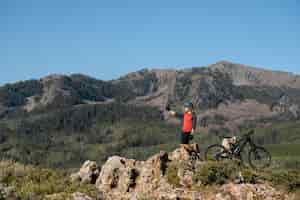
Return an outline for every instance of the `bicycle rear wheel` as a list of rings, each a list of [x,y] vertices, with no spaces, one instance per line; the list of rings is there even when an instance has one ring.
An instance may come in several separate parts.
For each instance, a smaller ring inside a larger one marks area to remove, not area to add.
[[[214,145],[212,145],[208,147],[207,148],[205,151],[205,160],[210,161],[219,161],[224,159],[228,159],[229,157],[229,153],[222,145],[216,144]]]
[[[271,155],[265,148],[261,147],[256,147],[250,150],[248,158],[249,158],[249,163],[252,168],[257,169],[263,169],[269,167],[271,164]]]

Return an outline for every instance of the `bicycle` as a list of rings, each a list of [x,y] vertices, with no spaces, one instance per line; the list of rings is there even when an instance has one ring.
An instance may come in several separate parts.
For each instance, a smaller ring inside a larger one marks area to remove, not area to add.
[[[229,159],[236,159],[240,160],[242,164],[245,164],[245,158],[241,155],[245,153],[245,149],[246,147],[249,143],[250,149],[248,153],[248,161],[250,166],[254,169],[263,169],[269,167],[271,164],[271,159],[272,161],[271,155],[264,147],[256,145],[252,139],[251,137],[254,133],[254,130],[252,130],[240,138],[235,144],[232,144],[230,149],[228,150],[223,146],[219,144],[215,144],[210,146],[206,148],[205,153],[205,160],[219,161]],[[227,137],[222,137],[225,138]]]

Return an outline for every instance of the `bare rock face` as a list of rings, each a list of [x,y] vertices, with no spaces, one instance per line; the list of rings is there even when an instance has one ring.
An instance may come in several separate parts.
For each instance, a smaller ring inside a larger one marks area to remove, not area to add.
[[[191,154],[188,152],[193,152],[200,153],[200,150],[198,144],[192,144],[189,146],[190,150],[188,151],[184,148],[180,148],[176,149],[172,152],[168,154],[170,159],[170,160],[175,161],[173,160],[180,161],[189,161],[191,158]]]
[[[235,184],[232,183],[224,185],[221,189],[221,192],[216,195],[216,199],[219,200],[253,200],[257,199],[272,200],[286,200],[290,199],[290,197],[286,195],[283,194],[272,187],[269,186],[264,184]]]
[[[194,171],[195,168],[194,168],[193,164],[188,162],[183,162],[185,163],[182,163],[180,168],[178,170],[177,176],[178,176],[180,181],[180,185],[186,187],[186,188],[190,188],[195,184],[196,184],[193,179]]]
[[[43,87],[43,94],[40,99],[39,104],[42,106],[49,106],[60,107],[70,105],[74,105],[79,102],[79,100],[74,93],[73,95],[71,90],[65,88],[65,85],[66,77],[61,75],[51,75],[42,79]]]
[[[152,70],[147,72],[153,74],[157,82],[156,81],[155,87],[153,84],[152,86],[148,93],[142,96],[137,97],[130,102],[136,105],[147,105],[159,107],[163,107],[168,103],[169,99],[170,96],[174,96],[174,92],[176,81],[177,72],[173,70]],[[155,90],[152,89],[155,88]]]
[[[165,177],[166,170],[171,157],[174,160],[178,160],[187,156],[188,152],[182,153],[186,150],[180,149],[176,149],[169,157],[169,154],[163,151],[153,156],[146,161],[137,161],[116,156],[109,158],[107,162],[103,166],[96,183],[96,187],[105,194],[106,199],[116,199],[114,200],[123,199],[138,199],[145,198],[161,200],[162,199],[201,199],[199,192],[176,188],[169,183]],[[192,179],[192,174],[189,174],[187,170],[182,170],[180,175],[182,176],[182,185],[190,186],[193,184]]]
[[[145,161],[139,161],[116,156],[110,157],[103,166],[96,182],[96,188],[103,194],[103,199],[112,200],[135,200],[144,199],[167,200],[254,200],[259,199],[272,200],[288,200],[292,198],[266,184],[240,184],[228,183],[212,191],[206,191],[205,188],[200,189],[193,178],[195,171],[205,162],[192,160],[192,155],[183,148],[179,148],[169,154],[163,151],[151,157]],[[171,163],[179,163],[177,173],[178,181],[178,185],[172,184],[168,181],[168,176],[166,172]],[[80,171],[84,174],[92,174],[94,163],[88,160]],[[79,193],[74,200],[90,200],[90,198]]]
[[[77,192],[73,194],[72,195],[71,199],[74,200],[95,200],[90,197],[82,193]]]
[[[79,181],[85,183],[95,184],[96,181],[100,173],[100,169],[97,164],[96,162],[87,160],[80,169],[79,172],[72,174],[70,178],[71,178],[72,181]]]
[[[138,171],[136,169],[138,163],[136,161],[116,156],[109,158],[105,165],[102,168],[99,178],[97,179],[96,186],[102,191],[108,191],[112,190],[112,191],[117,189],[119,193],[124,193],[128,192],[131,187],[134,186],[136,179]]]
[[[274,71],[256,68],[245,65],[240,64],[236,64],[229,62],[225,61],[221,61],[211,65],[208,67],[213,70],[218,70],[229,74],[233,80],[235,85],[263,85],[279,87],[285,86],[293,88],[299,88],[300,84],[300,76],[295,75],[291,73]]]
[[[167,166],[166,165],[168,161],[168,155],[165,151],[152,157],[146,161],[137,161],[116,156],[109,158],[107,162],[103,166],[99,177],[96,184],[96,187],[103,192],[108,195],[107,199],[129,199],[136,195],[141,194],[145,194],[149,195],[160,187],[161,182],[161,178],[164,174]],[[169,185],[166,182],[165,185]]]
[[[1,184],[0,185],[0,199],[4,199],[13,200],[18,199],[16,195],[15,194],[15,188],[11,187],[6,187]]]

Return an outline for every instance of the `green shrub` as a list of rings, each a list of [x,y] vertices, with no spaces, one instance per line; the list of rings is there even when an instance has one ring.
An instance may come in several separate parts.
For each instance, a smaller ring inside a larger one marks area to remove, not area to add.
[[[293,171],[285,170],[287,171],[283,171],[265,172],[261,177],[270,182],[271,182],[272,185],[277,186],[282,186],[289,191],[293,191],[300,190],[300,172],[298,171]]]
[[[259,179],[260,179],[259,174],[255,171],[251,169],[246,168],[241,170],[241,174],[243,181],[243,182],[248,183],[254,184],[258,183]]]
[[[173,185],[178,187],[179,185],[180,187],[180,180],[178,176],[178,172],[179,166],[180,164],[177,162],[173,162],[169,163],[167,168],[166,171],[166,176],[169,183]]]
[[[86,194],[92,197],[96,197],[97,193],[96,187],[93,185],[76,183],[72,183],[69,178],[68,174],[61,171],[48,169],[43,169],[31,166],[24,166],[18,163],[11,161],[2,161],[0,164],[0,172],[2,172],[0,175],[0,182],[6,185],[14,187],[16,191],[16,194],[24,199],[44,199],[45,195],[58,194],[63,194],[65,197],[75,192],[81,192]]]
[[[232,161],[227,161],[229,162],[209,162],[205,163],[197,169],[195,174],[193,178],[197,182],[201,183],[202,185],[223,184],[229,181],[231,181],[235,179],[238,175],[239,168],[238,164]]]

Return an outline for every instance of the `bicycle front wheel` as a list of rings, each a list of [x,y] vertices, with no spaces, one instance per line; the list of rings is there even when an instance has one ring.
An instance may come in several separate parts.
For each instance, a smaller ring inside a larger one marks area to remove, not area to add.
[[[214,145],[212,145],[208,147],[207,148],[205,151],[205,160],[210,161],[220,161],[224,159],[228,159],[229,155],[229,152],[227,151],[226,150],[222,145],[216,144]]]
[[[256,147],[251,150],[250,150],[248,158],[249,158],[249,163],[252,168],[257,169],[263,169],[269,167],[271,164],[271,155],[265,148],[261,147]]]

